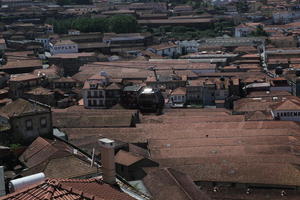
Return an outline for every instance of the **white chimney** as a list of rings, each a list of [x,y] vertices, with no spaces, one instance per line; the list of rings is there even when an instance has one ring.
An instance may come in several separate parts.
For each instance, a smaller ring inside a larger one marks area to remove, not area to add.
[[[101,154],[101,160],[103,176],[103,180],[104,182],[112,185],[116,183],[115,161],[114,154],[115,146],[115,142],[116,141],[105,138],[101,139],[99,139],[100,150]]]
[[[0,166],[0,197],[3,196],[7,195],[6,194],[5,186],[4,171],[4,167],[2,166]]]

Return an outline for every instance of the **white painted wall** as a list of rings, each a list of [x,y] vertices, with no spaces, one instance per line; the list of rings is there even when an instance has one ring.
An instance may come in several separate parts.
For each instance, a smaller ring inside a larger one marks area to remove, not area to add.
[[[54,45],[50,43],[50,53],[53,55],[57,54],[70,53],[78,53],[78,45],[76,44],[70,44],[58,45]]]
[[[105,92],[104,90],[86,89],[84,89],[82,94],[83,96],[84,106],[87,108],[93,108],[97,107],[102,108],[100,107],[105,107],[105,98],[106,100]],[[89,100],[91,100],[91,105],[89,105]],[[91,96],[88,95],[90,91],[91,95]],[[95,106],[94,101],[96,101],[96,105]]]
[[[171,57],[175,54],[182,54],[181,49],[179,46],[177,47],[168,48],[161,50],[156,50],[152,48],[149,48],[147,49],[154,53],[158,55],[163,56],[163,55]]]
[[[43,47],[48,50],[49,48],[50,50],[50,39],[48,38],[35,38],[35,40],[43,44]]]
[[[176,44],[179,45],[180,48],[185,48],[187,54],[188,53],[193,53],[198,52],[199,44],[196,40],[192,40],[190,41],[187,40],[183,41],[177,41]]]
[[[186,96],[184,95],[171,95],[171,97],[170,98],[172,103],[186,103]]]
[[[249,35],[252,31],[250,28],[235,28],[235,37],[244,37]]]

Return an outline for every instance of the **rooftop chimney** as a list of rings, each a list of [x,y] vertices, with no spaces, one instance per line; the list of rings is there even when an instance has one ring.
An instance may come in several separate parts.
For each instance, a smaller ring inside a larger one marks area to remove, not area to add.
[[[7,195],[6,194],[5,186],[4,171],[4,167],[2,166],[0,166],[0,197],[3,196]]]
[[[114,154],[115,144],[114,140],[106,139],[108,138],[102,138],[104,139],[99,139],[100,150],[101,154],[101,159],[103,176],[103,180],[104,182],[112,185],[116,183],[116,178],[115,165]]]

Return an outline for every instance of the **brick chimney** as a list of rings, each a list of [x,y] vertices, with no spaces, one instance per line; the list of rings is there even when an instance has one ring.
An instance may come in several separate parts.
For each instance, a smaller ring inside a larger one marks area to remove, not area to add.
[[[103,176],[103,180],[104,182],[112,185],[116,183],[115,161],[114,156],[115,142],[116,141],[105,138],[101,139],[99,139],[100,150],[101,154],[101,160]]]
[[[4,167],[2,166],[0,166],[0,197],[3,196],[7,195],[6,194],[5,186],[4,171]]]

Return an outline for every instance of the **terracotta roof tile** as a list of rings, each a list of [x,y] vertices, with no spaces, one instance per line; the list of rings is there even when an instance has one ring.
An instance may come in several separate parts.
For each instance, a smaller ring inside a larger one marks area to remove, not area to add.
[[[126,166],[129,166],[143,159],[144,158],[131,152],[128,152],[121,150],[116,154],[115,159],[116,163]]]
[[[292,110],[292,111],[296,110],[300,110],[300,100],[292,99],[288,99],[282,102],[280,102],[272,106],[271,105],[272,110]]]
[[[28,101],[20,98],[6,105],[0,109],[0,112],[5,114],[9,116],[10,117],[18,116],[26,114],[36,113],[43,112],[50,112],[50,108],[46,106],[39,103],[34,103],[36,102]]]
[[[77,200],[79,199],[86,200],[133,200],[135,199],[117,189],[96,179],[47,179],[44,181],[39,183],[20,190],[0,198],[0,200],[26,199],[27,200],[39,200],[43,199],[48,200]]]
[[[26,150],[20,157],[20,159],[26,166],[30,168],[35,166],[47,160],[50,160],[52,156],[53,157],[57,157],[58,155],[63,156],[71,155],[71,153],[73,149],[68,146],[64,143],[59,141],[50,140],[39,137],[26,149]]]
[[[26,94],[37,95],[53,95],[54,93],[54,92],[46,88],[40,87],[36,87],[38,88],[35,88],[27,92],[26,93]]]
[[[165,168],[161,169],[151,170],[143,180],[144,183],[149,191],[152,195],[155,200],[166,200],[170,199],[175,200],[209,200],[210,198],[196,186],[191,178],[187,175],[179,171],[175,170],[171,168]]]
[[[7,69],[24,68],[42,68],[42,61],[37,59],[14,59],[16,60],[11,60],[7,62],[8,63],[4,65],[0,68],[3,69]]]
[[[11,82],[18,81],[27,81],[36,79],[40,79],[40,77],[39,76],[34,74],[29,74],[25,73],[23,74],[13,75],[11,76],[9,81]]]
[[[180,87],[178,89],[177,87],[174,91],[173,90],[171,94],[174,95],[186,95],[186,88]]]

